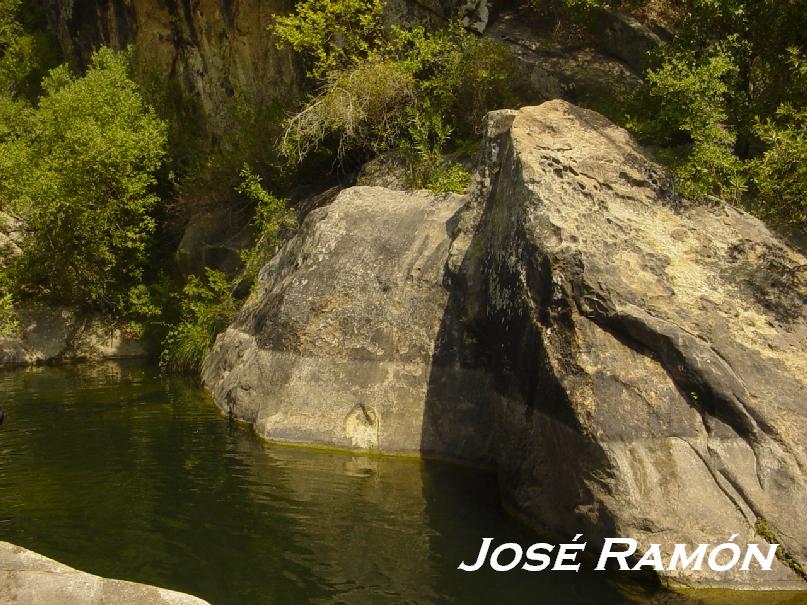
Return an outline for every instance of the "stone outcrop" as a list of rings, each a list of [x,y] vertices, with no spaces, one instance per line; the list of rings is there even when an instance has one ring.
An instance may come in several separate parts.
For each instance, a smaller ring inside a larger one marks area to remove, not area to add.
[[[49,604],[70,605],[170,605],[208,605],[206,601],[186,594],[152,586],[125,581],[104,578],[76,570],[39,554],[5,542],[0,542],[0,602],[4,605],[38,605]]]
[[[0,336],[0,364],[34,364],[52,361],[67,361],[143,357],[148,354],[146,343],[141,339],[129,334],[120,326],[97,314],[86,315],[69,308],[24,308],[15,311],[18,326],[11,333]]]
[[[659,542],[667,559],[674,544],[723,543],[735,533],[737,545],[778,540],[788,563],[776,562],[771,572],[668,571],[662,573],[671,583],[752,588],[805,588],[796,567],[807,565],[807,449],[807,285],[803,276],[807,260],[777,240],[759,220],[717,201],[698,203],[679,198],[665,172],[623,131],[598,114],[554,100],[541,106],[491,113],[475,191],[464,198],[363,187],[343,191],[331,205],[312,212],[299,233],[261,273],[259,287],[232,326],[218,340],[204,367],[204,380],[223,410],[255,424],[258,433],[270,439],[399,452],[419,452],[496,465],[507,508],[561,538],[584,532],[592,546],[605,536],[632,536],[646,546]]]
[[[457,318],[452,316],[444,276],[453,218],[465,201],[460,196],[399,192],[376,187],[357,187],[342,191],[330,205],[311,212],[295,238],[262,270],[256,292],[251,296],[235,323],[218,338],[203,370],[203,380],[227,413],[253,423],[259,434],[273,440],[408,453],[424,452],[487,462],[487,442],[479,440],[490,420],[477,412],[476,393],[491,390],[490,376],[432,362],[440,341],[452,338]],[[432,412],[441,407],[441,413],[425,414],[427,396]]]
[[[595,113],[558,101],[519,111],[507,132],[487,146],[498,153],[476,233],[483,284],[475,295],[485,306],[473,319],[486,325],[503,396],[496,413],[496,458],[505,497],[516,511],[557,533],[584,531],[589,538],[623,535],[661,544],[722,542],[737,532],[739,543],[761,541],[764,524],[797,562],[807,563],[807,533],[802,521],[807,513],[807,332],[805,259],[776,240],[761,222],[722,203],[695,204],[677,197],[664,172],[622,130]],[[772,573],[667,573],[671,580],[706,585],[806,587],[793,571],[780,564]]]

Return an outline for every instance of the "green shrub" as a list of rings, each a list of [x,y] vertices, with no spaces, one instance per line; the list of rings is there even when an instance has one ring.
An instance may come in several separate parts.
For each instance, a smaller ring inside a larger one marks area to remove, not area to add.
[[[164,370],[172,372],[198,372],[205,357],[214,343],[215,338],[232,320],[237,309],[236,303],[232,295],[231,284],[222,272],[207,268],[204,281],[193,274],[188,279],[180,297],[180,322],[170,330],[164,340],[160,363]]]
[[[342,158],[348,151],[364,148],[377,152],[393,146],[398,140],[405,123],[403,116],[416,103],[414,78],[396,62],[385,61],[360,64],[342,71],[331,72],[326,79],[321,93],[310,99],[303,109],[286,120],[281,150],[288,156],[300,161],[330,138],[334,141],[338,157]]]
[[[451,134],[451,128],[442,122],[439,114],[414,111],[411,115],[409,129],[409,139],[403,141],[402,146],[408,170],[407,184],[414,189],[424,188],[439,193],[449,192],[465,193],[472,176],[461,165],[444,157],[443,148]]]
[[[331,70],[345,69],[362,60],[370,58],[381,49],[384,43],[384,27],[381,19],[386,0],[304,0],[297,3],[293,14],[275,17],[271,30],[279,39],[304,56],[309,62],[309,76],[318,79],[325,78]]]
[[[757,193],[757,209],[762,216],[784,221],[795,227],[807,227],[807,108],[796,109],[790,105],[782,105],[774,118],[756,124],[756,132],[766,145],[766,150],[757,158],[751,162],[751,172]]]
[[[25,130],[5,126],[6,137],[0,141],[0,203],[23,222],[22,254],[8,267],[6,277],[19,298],[31,297],[50,302],[88,306],[120,314],[127,312],[130,289],[140,285],[155,223],[152,214],[159,201],[153,190],[165,152],[166,126],[142,100],[136,84],[128,77],[128,56],[103,48],[95,53],[84,77],[76,77],[64,66],[52,70],[43,84],[44,95],[28,116]]]
[[[743,164],[734,152],[736,134],[729,124],[729,96],[736,88],[738,69],[724,45],[719,45],[705,55],[679,52],[671,54],[658,69],[648,71],[649,90],[652,100],[650,116],[644,123],[634,120],[630,122],[634,130],[645,135],[649,134],[657,141],[669,144],[679,140],[690,141],[691,147],[687,155],[674,163],[676,172],[680,179],[680,189],[685,196],[696,197],[711,194],[735,200],[745,188]]]
[[[0,95],[11,97],[22,96],[26,91],[30,74],[39,66],[39,58],[37,54],[37,42],[35,36],[26,30],[21,21],[22,13],[22,0],[0,0]]]
[[[255,204],[255,214],[252,222],[257,227],[256,244],[251,248],[243,251],[241,255],[244,266],[240,280],[252,283],[260,270],[270,259],[278,246],[287,239],[297,226],[296,214],[287,207],[287,201],[268,192],[264,189],[259,176],[255,174],[249,166],[245,164],[240,173],[241,183],[236,190]]]
[[[13,297],[10,292],[0,296],[0,337],[15,336],[20,330],[20,325],[15,310]]]
[[[392,41],[388,51],[415,79],[418,98],[429,110],[440,114],[442,120],[463,135],[478,135],[481,131],[485,114],[492,109],[510,107],[518,103],[520,89],[524,75],[515,68],[516,63],[509,49],[503,44],[489,38],[482,38],[465,30],[459,23],[453,22],[446,27],[432,32],[419,27],[406,30],[392,28]]]
[[[198,372],[217,335],[232,321],[240,303],[235,297],[236,284],[253,283],[258,272],[271,257],[278,245],[288,238],[296,226],[296,217],[293,211],[287,208],[287,201],[264,190],[260,177],[245,164],[240,171],[241,182],[236,191],[255,204],[255,215],[253,221],[257,229],[255,246],[242,252],[245,267],[232,283],[222,271],[206,268],[204,279],[191,275],[183,289],[179,302],[179,320],[168,332],[163,341],[161,365],[168,372]]]
[[[320,92],[309,99],[301,110],[286,120],[282,147],[286,156],[298,162],[314,152],[328,147],[340,159],[351,153],[360,158],[392,148],[416,148],[417,161],[412,161],[413,181],[421,185],[458,190],[467,179],[459,167],[443,161],[433,162],[443,149],[480,133],[485,112],[514,104],[522,74],[515,69],[516,62],[502,43],[472,35],[457,23],[432,31],[417,27],[405,30],[394,26],[384,29],[381,18],[383,3],[371,2],[303,0],[292,15],[276,20],[273,31],[281,40],[303,53],[314,67],[310,74],[320,81]],[[412,120],[433,121],[437,119],[448,134],[438,142],[431,135],[418,141],[412,137]],[[439,178],[423,173],[428,163]],[[356,32],[365,32],[361,42],[350,38]],[[331,36],[329,30],[351,33]],[[428,152],[422,147],[425,142],[430,143]]]
[[[634,132],[649,142],[665,145],[677,144],[688,151],[674,163],[684,194],[694,196],[709,193],[736,200],[747,188],[751,193],[750,206],[766,217],[805,227],[803,154],[804,134],[803,108],[807,102],[807,61],[804,56],[804,24],[807,20],[807,4],[801,0],[783,0],[779,2],[760,2],[756,0],[689,0],[682,24],[674,40],[658,57],[659,67],[648,72],[648,90],[629,123]]]

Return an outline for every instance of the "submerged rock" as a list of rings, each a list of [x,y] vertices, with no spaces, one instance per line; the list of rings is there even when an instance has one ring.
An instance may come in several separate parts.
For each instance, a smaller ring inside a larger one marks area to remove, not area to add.
[[[592,548],[601,538],[619,535],[661,545],[666,560],[675,544],[721,543],[736,533],[738,545],[779,541],[790,564],[776,562],[772,571],[664,571],[659,574],[677,584],[750,588],[805,588],[795,568],[807,565],[807,449],[807,290],[802,273],[807,260],[777,240],[760,221],[719,202],[695,203],[678,197],[665,172],[622,130],[599,115],[559,100],[538,107],[491,113],[476,191],[465,198],[360,187],[343,191],[331,205],[311,213],[300,232],[262,272],[259,287],[232,326],[218,340],[204,367],[204,379],[221,408],[254,424],[259,433],[271,439],[388,451],[421,452],[496,465],[507,507],[561,538],[584,532]]]
[[[206,601],[189,595],[157,587],[125,581],[104,578],[79,571],[21,547],[0,541],[0,603],[7,605],[38,605],[49,604],[70,605],[101,605],[113,603],[117,605],[208,605]]]

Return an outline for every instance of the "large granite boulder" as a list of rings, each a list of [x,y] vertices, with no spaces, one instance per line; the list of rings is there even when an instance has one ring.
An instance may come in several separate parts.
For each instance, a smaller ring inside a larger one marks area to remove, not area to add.
[[[465,198],[360,187],[343,191],[332,205],[313,212],[298,235],[262,272],[259,287],[233,325],[220,337],[205,364],[204,379],[223,410],[254,423],[258,433],[271,439],[389,451],[417,451],[496,465],[507,508],[562,539],[584,531],[593,551],[604,536],[630,536],[646,547],[658,542],[667,561],[675,543],[720,544],[736,533],[738,545],[779,541],[785,563],[777,561],[771,571],[663,571],[672,583],[750,588],[805,588],[797,567],[807,565],[807,397],[806,259],[777,240],[759,220],[719,202],[697,203],[679,198],[666,174],[625,132],[597,114],[557,100],[540,106],[491,114],[475,191]]]
[[[252,422],[259,434],[269,439],[405,453],[425,452],[487,462],[488,444],[479,437],[487,434],[488,418],[479,413],[475,395],[491,390],[489,375],[456,367],[449,353],[433,362],[441,342],[453,338],[456,318],[452,317],[444,276],[454,217],[465,199],[452,194],[436,196],[427,192],[399,192],[376,187],[355,187],[341,192],[330,205],[311,212],[297,235],[261,272],[257,288],[232,326],[219,336],[203,368],[203,379],[219,405],[232,416]],[[426,414],[445,403],[441,413]]]
[[[807,565],[807,366],[806,259],[776,240],[761,222],[720,202],[694,203],[678,198],[665,174],[624,131],[597,114],[558,100],[515,113],[511,128],[487,146],[498,151],[490,184],[483,193],[481,217],[475,233],[484,283],[472,297],[485,302],[475,319],[486,324],[503,395],[496,413],[496,458],[504,495],[517,512],[564,536],[583,530],[590,539],[614,535],[661,543],[669,556],[672,543],[721,543],[737,532],[738,543],[763,541],[761,535],[780,541],[794,561]],[[796,572],[780,564],[771,572],[664,572],[670,579],[688,583],[769,588],[777,586],[806,587]]]
[[[142,584],[105,578],[79,571],[21,547],[0,541],[0,602],[4,605],[42,605],[46,604],[77,605],[208,605],[206,601],[186,594]]]

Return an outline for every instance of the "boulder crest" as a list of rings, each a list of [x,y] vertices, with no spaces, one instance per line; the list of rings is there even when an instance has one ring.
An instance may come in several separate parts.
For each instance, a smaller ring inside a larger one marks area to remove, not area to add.
[[[218,340],[204,367],[204,379],[221,408],[255,424],[257,432],[270,439],[452,457],[496,466],[507,507],[559,537],[584,532],[591,545],[607,536],[627,536],[671,550],[675,543],[719,543],[738,533],[737,544],[778,540],[792,566],[777,562],[771,572],[664,571],[671,584],[744,588],[805,588],[796,566],[807,566],[807,482],[807,320],[803,271],[807,259],[777,240],[759,220],[720,202],[697,203],[679,198],[666,174],[625,132],[599,115],[559,100],[490,115],[475,191],[465,198],[361,187],[343,191],[331,205],[313,212],[298,234],[262,272],[258,288],[232,326]]]

